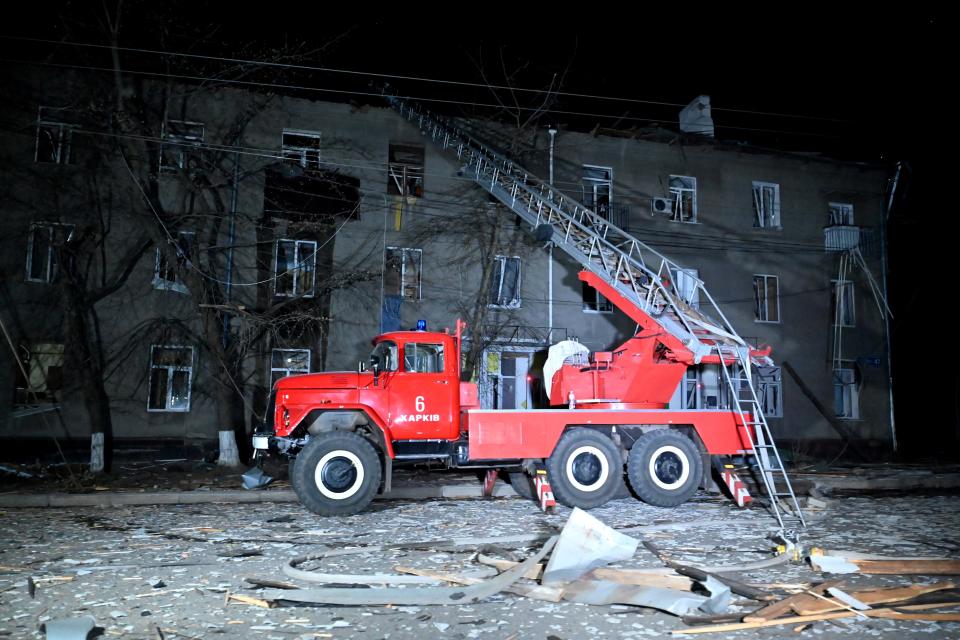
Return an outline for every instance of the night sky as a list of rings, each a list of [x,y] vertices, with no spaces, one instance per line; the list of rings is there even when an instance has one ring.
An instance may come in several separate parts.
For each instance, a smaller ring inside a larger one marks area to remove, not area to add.
[[[562,77],[562,90],[596,97],[561,96],[554,108],[572,113],[547,115],[541,122],[584,131],[597,126],[637,127],[674,121],[679,108],[701,93],[711,95],[718,138],[798,151],[825,151],[843,158],[884,163],[907,162],[910,168],[889,224],[898,427],[907,450],[923,454],[923,443],[940,450],[945,438],[956,444],[960,382],[952,354],[956,331],[937,317],[954,302],[958,268],[950,261],[956,225],[950,177],[938,169],[938,149],[953,137],[954,108],[947,96],[955,75],[947,51],[950,23],[937,14],[911,10],[886,13],[876,4],[863,14],[799,5],[766,4],[754,12],[636,5],[628,14],[610,4],[585,4],[578,9],[518,10],[510,3],[456,4],[457,16],[444,14],[443,8],[408,4],[392,10],[365,5],[353,15],[332,11],[329,3],[266,5],[254,10],[231,3],[177,2],[126,2],[120,40],[123,46],[260,60],[278,47],[299,46],[308,53],[302,64],[355,72],[407,76],[399,78],[308,70],[283,72],[283,81],[310,88],[306,93],[318,98],[381,104],[374,95],[386,80],[403,95],[448,101],[429,103],[432,109],[459,115],[490,116],[491,89],[414,80],[409,77],[482,84],[509,84],[519,88],[543,89]],[[1,35],[104,44],[102,3],[46,3],[4,20]],[[75,46],[0,39],[2,63],[18,69],[27,59],[61,63],[78,59]],[[181,72],[208,71],[215,62],[125,53],[128,68],[157,69],[164,63]],[[542,98],[536,93],[520,93],[520,105],[532,108]],[[281,77],[268,69],[255,77],[268,82]],[[667,104],[617,101],[613,97]],[[317,92],[320,87],[343,93]]]

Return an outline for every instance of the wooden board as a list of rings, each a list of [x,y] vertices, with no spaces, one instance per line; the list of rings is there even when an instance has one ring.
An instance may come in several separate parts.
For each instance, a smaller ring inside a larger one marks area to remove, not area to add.
[[[905,601],[927,593],[954,588],[954,582],[942,582],[929,585],[916,585],[850,592],[851,596],[867,605],[886,604]],[[792,611],[800,615],[812,615],[845,609],[839,602],[836,604],[818,599],[808,594],[799,594],[790,604]]]

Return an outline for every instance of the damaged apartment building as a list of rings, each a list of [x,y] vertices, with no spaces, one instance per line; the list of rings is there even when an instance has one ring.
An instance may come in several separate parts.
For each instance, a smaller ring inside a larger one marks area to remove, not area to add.
[[[107,410],[116,441],[213,443],[222,429],[247,429],[264,415],[271,384],[281,376],[324,370],[355,370],[368,356],[371,338],[384,331],[453,327],[458,317],[468,322],[464,370],[478,381],[485,408],[532,409],[546,406],[542,370],[549,344],[574,338],[592,351],[612,348],[634,332],[632,321],[577,278],[578,267],[475,185],[456,160],[383,102],[358,105],[189,85],[141,84],[142,112],[128,124],[104,117],[84,86],[26,78],[16,101],[6,101],[0,158],[3,181],[3,319],[23,368],[4,346],[0,379],[0,437],[45,444],[48,436],[84,442]],[[672,277],[680,288],[690,277],[701,277],[739,334],[756,344],[770,344],[777,367],[757,372],[767,415],[778,441],[802,447],[836,440],[838,423],[854,438],[887,446],[890,439],[890,394],[883,318],[874,281],[882,274],[879,232],[890,168],[721,143],[702,121],[681,131],[599,135],[542,127],[519,131],[482,121],[463,121],[462,125],[539,176],[685,267]],[[723,408],[730,402],[715,366],[691,367],[670,402],[673,408]]]

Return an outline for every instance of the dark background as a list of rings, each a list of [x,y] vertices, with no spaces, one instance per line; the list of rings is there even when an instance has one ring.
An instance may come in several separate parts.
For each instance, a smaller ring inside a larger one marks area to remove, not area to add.
[[[532,108],[542,101],[542,94],[489,89],[490,84],[542,90],[559,81],[561,90],[593,97],[560,96],[540,123],[568,128],[674,126],[679,109],[700,93],[710,95],[718,139],[797,151],[818,151],[853,160],[908,167],[889,220],[890,296],[895,318],[892,324],[897,424],[903,458],[954,458],[958,452],[960,377],[955,359],[954,306],[957,269],[952,261],[956,228],[953,177],[938,163],[955,127],[956,109],[948,98],[956,73],[947,49],[948,38],[957,38],[955,23],[919,9],[850,11],[801,5],[738,11],[637,7],[627,10],[606,5],[544,10],[518,9],[510,4],[417,6],[389,9],[358,5],[352,14],[329,8],[329,3],[240,5],[205,1],[152,3],[125,2],[119,42],[123,46],[218,57],[264,60],[280,49],[297,48],[305,56],[288,60],[314,69],[252,68],[250,81],[299,87],[296,92],[319,99],[378,104],[384,81],[400,94],[428,101],[431,108],[454,115],[497,116],[497,100]],[[65,64],[110,63],[105,50],[79,49],[65,42],[106,43],[104,4],[56,2],[20,11],[0,26],[0,35],[55,40],[61,44],[0,38],[0,64],[23,69],[25,61]],[[208,74],[224,62],[202,58],[123,52],[124,67],[156,73]],[[423,81],[415,78],[473,83],[478,86]]]

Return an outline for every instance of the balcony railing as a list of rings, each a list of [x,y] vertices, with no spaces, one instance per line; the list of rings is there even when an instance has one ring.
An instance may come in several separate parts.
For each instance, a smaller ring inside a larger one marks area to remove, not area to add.
[[[860,227],[851,225],[831,225],[824,228],[825,251],[846,251],[860,246],[861,236],[861,232]]]

